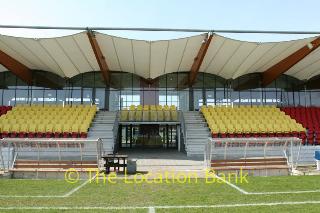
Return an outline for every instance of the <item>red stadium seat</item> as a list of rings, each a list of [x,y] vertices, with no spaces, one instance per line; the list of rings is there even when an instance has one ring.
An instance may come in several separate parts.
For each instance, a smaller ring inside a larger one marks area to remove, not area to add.
[[[72,132],[71,135],[72,138],[78,138],[78,133],[76,132]]]
[[[40,132],[39,131],[36,135],[37,138],[43,138],[44,137],[44,133]]]
[[[31,132],[28,133],[28,138],[35,138],[35,133]]]
[[[80,138],[87,138],[87,133],[85,132],[81,132],[80,134]]]

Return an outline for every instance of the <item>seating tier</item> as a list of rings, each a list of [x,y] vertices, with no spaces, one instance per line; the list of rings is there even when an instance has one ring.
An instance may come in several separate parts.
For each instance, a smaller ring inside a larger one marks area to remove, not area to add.
[[[213,137],[286,137],[293,136],[303,138],[305,135],[305,128],[287,115],[278,108],[274,106],[242,106],[230,107],[220,106],[216,107],[210,106],[209,107],[203,106],[201,110],[207,122]]]
[[[140,105],[136,106],[132,105],[128,108],[130,109],[125,108],[120,111],[120,120],[124,122],[127,121],[144,121],[148,122],[152,121],[153,122],[174,121],[178,121],[178,112],[175,106],[174,105],[170,106],[164,105],[166,106],[156,105],[143,105],[145,106]]]
[[[12,110],[12,106],[0,106],[0,116],[1,116],[5,114],[9,111]]]
[[[22,138],[27,137],[31,138],[36,137],[44,137],[49,138],[53,137],[58,138],[62,137],[66,138],[71,137],[75,138],[80,137],[87,137],[88,130],[97,110],[97,106],[83,105],[70,106],[68,105],[64,106],[58,105],[44,105],[46,106],[38,105],[21,105],[14,107],[4,115],[0,117],[0,131],[2,137],[18,137]]]
[[[306,139],[307,143],[312,144],[320,144],[320,107],[285,107],[280,109],[282,110],[282,111],[293,119],[295,119],[295,120],[303,125],[303,127],[307,129],[307,135]]]

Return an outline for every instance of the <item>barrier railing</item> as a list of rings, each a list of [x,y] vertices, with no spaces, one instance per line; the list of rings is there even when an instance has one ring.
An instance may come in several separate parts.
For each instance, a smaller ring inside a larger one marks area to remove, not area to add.
[[[287,138],[209,138],[205,145],[204,158],[204,164],[205,168],[211,167],[211,163],[212,159],[221,159],[225,160],[232,159],[245,159],[254,157],[258,157],[265,158],[275,156],[281,156],[287,159],[288,166],[292,169],[297,165],[300,155],[301,144],[301,139],[292,137]],[[293,150],[295,146],[298,150],[296,157]]]
[[[5,138],[0,140],[0,168],[5,171],[9,171],[12,167],[15,161],[19,159],[34,160],[38,161],[43,160],[75,160],[79,161],[92,160],[96,160],[98,164],[101,157],[103,153],[103,145],[101,139],[49,139],[39,138],[31,139],[27,138],[23,139],[17,138]]]

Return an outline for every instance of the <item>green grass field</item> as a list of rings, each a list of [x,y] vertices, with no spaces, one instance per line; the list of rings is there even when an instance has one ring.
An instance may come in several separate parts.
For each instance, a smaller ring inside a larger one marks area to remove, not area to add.
[[[99,184],[94,182],[85,184],[85,181],[81,181],[75,184],[68,183],[63,180],[0,180],[0,212],[129,212],[147,212],[151,210],[158,212],[210,212],[214,211],[225,212],[246,212],[250,211],[267,212],[320,212],[320,176],[291,176],[289,177],[248,177],[249,184],[237,184],[237,186],[249,193],[244,194],[229,185],[218,183],[207,184],[204,179],[199,179],[197,183],[189,183],[183,184],[177,183],[147,184],[149,183],[135,184],[127,184],[122,180],[118,180],[116,184],[104,184],[101,179]],[[75,192],[66,196],[67,193],[81,185],[84,186],[73,191]],[[273,193],[281,192],[281,194],[268,194],[268,192]],[[249,194],[251,193],[262,193],[260,194]],[[122,209],[118,207],[124,207],[127,209]],[[44,207],[47,209],[40,209]]]

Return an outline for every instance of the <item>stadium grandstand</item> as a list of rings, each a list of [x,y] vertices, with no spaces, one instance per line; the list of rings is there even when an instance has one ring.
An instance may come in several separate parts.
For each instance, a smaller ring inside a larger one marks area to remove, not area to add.
[[[320,41],[317,36],[291,41],[258,43],[235,40],[210,32],[174,40],[150,41],[136,40],[112,36],[90,29],[76,34],[55,38],[41,38],[33,39],[0,35],[0,56],[1,106],[0,129],[2,138],[102,138],[105,148],[105,153],[116,153],[122,149],[128,149],[156,147],[160,149],[177,149],[188,154],[193,152],[192,144],[201,144],[200,154],[204,148],[204,142],[208,137],[223,138],[296,137],[305,145],[316,145],[320,143],[319,111],[318,71],[317,67]]]
[[[54,179],[67,178],[66,173],[73,169],[83,179],[89,178],[88,169],[108,174],[112,171],[123,176],[127,170],[131,174],[138,172],[163,172],[170,170],[201,173],[201,178],[208,169],[216,171],[214,178],[221,180],[220,173],[239,174],[245,171],[251,176],[319,175],[316,165],[315,153],[320,150],[320,95],[319,78],[320,38],[316,36],[295,40],[276,42],[251,42],[232,39],[218,34],[229,31],[176,29],[182,31],[199,33],[193,36],[169,40],[149,41],[124,38],[106,34],[104,30],[173,31],[175,29],[114,28],[65,28],[82,31],[67,36],[50,38],[29,38],[0,35],[0,166],[2,178],[41,179]],[[298,180],[293,181],[293,192],[288,192],[286,179],[272,179],[269,187],[260,179],[249,178],[260,181],[262,192],[225,181],[226,185],[221,191],[235,190],[244,196],[257,195],[276,201],[281,200],[280,194],[288,193],[290,198],[299,200],[306,197],[293,197],[305,193],[319,193],[318,189]],[[30,192],[28,184],[21,191],[23,195],[0,195],[0,204],[2,198],[43,198],[63,199],[78,193],[89,181],[82,181],[74,188],[69,188],[58,182],[54,187],[49,184],[48,195],[32,195],[23,193]],[[109,194],[110,200],[126,200],[121,193],[124,187]],[[55,29],[50,27],[10,26],[14,28]],[[99,192],[100,188],[88,188],[87,193]],[[137,210],[128,208],[120,209],[116,207],[107,210]],[[319,180],[309,178],[315,187]],[[4,183],[0,188],[8,190],[9,185]],[[97,198],[106,199],[101,197],[105,192],[97,193]],[[282,191],[269,191],[268,187]],[[66,194],[60,195],[65,190],[70,190]],[[70,210],[66,207],[58,210]],[[218,193],[212,197],[222,196]],[[42,205],[50,205],[42,201]]]

